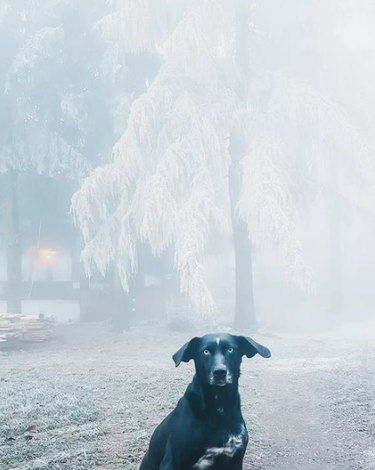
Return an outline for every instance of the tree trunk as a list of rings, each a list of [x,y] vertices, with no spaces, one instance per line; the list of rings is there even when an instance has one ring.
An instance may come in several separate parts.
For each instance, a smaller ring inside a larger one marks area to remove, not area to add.
[[[21,253],[19,218],[18,189],[17,185],[18,181],[18,176],[16,171],[12,170],[8,172],[8,184],[6,198],[6,209],[5,213],[6,220],[5,224],[7,259],[7,311],[14,313],[21,313],[21,298],[22,278]]]
[[[256,328],[256,321],[254,304],[253,287],[252,252],[247,225],[243,220],[239,218],[236,209],[237,203],[239,199],[241,179],[240,164],[241,153],[238,147],[235,143],[234,137],[232,137],[231,153],[232,157],[229,173],[229,191],[230,197],[233,235],[235,266],[235,312],[234,325],[237,329],[252,328]]]
[[[338,187],[339,167],[334,168],[331,163],[330,174],[330,185],[327,189],[328,224],[329,250],[329,281],[330,285],[329,294],[329,310],[332,316],[339,316],[342,312],[342,303],[341,299],[342,295],[342,240],[341,217],[341,204],[340,197],[338,193]]]
[[[344,233],[342,225],[343,210],[342,205],[342,200],[339,191],[339,184],[341,172],[341,159],[330,158],[327,154],[328,185],[325,194],[325,202],[327,210],[327,243],[329,252],[327,261],[328,289],[326,300],[328,313],[334,318],[342,314],[344,303],[342,299],[344,293],[343,278],[343,237]],[[327,76],[327,72],[331,69],[342,70],[346,69],[345,57],[338,54],[334,56],[327,54],[326,34],[331,28],[330,14],[326,15],[326,9],[325,5],[317,2],[311,2],[311,16],[317,17],[321,18],[321,28],[313,35],[313,40],[317,47],[317,54],[313,63],[313,58],[309,59],[312,66],[310,73],[314,79],[317,89],[324,89],[328,85],[335,88],[335,96],[339,99],[345,96],[346,90],[343,80],[335,80],[334,75]]]
[[[254,304],[253,287],[252,253],[247,224],[239,218],[236,209],[240,194],[241,180],[241,162],[246,149],[246,136],[241,136],[239,132],[232,132],[230,149],[231,157],[231,162],[229,170],[229,189],[231,208],[235,264],[235,312],[234,325],[237,329],[256,328],[256,321]],[[249,72],[249,5],[247,0],[236,0],[236,57],[242,76],[238,83],[237,92],[245,108],[248,100],[247,79]]]
[[[132,305],[130,294],[126,294],[123,289],[119,275],[116,266],[113,273],[112,288],[112,330],[121,333],[124,331],[129,331],[129,324],[130,312]]]

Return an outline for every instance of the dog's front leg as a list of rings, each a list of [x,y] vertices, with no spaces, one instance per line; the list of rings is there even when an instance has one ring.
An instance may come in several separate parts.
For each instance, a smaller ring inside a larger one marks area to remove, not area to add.
[[[179,470],[179,468],[174,460],[173,456],[171,443],[169,438],[167,443],[163,459],[160,465],[160,470]]]
[[[243,470],[243,464],[244,454],[240,454],[235,456],[230,465],[230,469],[233,470]]]

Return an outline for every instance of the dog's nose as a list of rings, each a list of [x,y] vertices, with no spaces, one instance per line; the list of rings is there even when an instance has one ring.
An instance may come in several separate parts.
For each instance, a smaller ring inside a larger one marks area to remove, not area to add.
[[[217,379],[222,379],[226,378],[227,372],[226,368],[221,367],[216,369],[215,369],[213,373],[216,380]]]

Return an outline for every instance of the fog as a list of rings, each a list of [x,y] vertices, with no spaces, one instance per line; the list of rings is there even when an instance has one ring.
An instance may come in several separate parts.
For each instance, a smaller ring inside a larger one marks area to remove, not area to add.
[[[56,282],[78,281],[83,274],[72,273],[81,249],[86,274],[105,284],[115,270],[126,293],[145,287],[149,275],[162,290],[171,289],[166,278],[173,278],[173,293],[192,318],[231,321],[235,310],[235,266],[247,256],[240,279],[253,298],[236,299],[255,305],[243,314],[266,323],[294,326],[295,322],[371,317],[374,303],[372,246],[374,182],[372,85],[375,67],[372,46],[373,5],[369,2],[285,2],[252,2],[248,6],[233,2],[202,5],[192,2],[167,2],[160,9],[156,1],[144,4],[113,2],[50,2],[41,9],[39,2],[3,2],[1,8],[1,109],[2,231],[1,278],[4,284],[10,275],[12,253],[5,254],[13,236],[20,236],[20,252],[23,282],[46,281],[44,270],[33,261],[30,252],[47,246],[56,251],[55,265],[47,266]],[[251,248],[240,246],[234,259],[232,218],[244,220]],[[17,227],[8,227],[10,173],[16,174]],[[238,175],[238,183],[229,179],[231,166]],[[234,149],[233,139],[241,139],[241,150]],[[30,308],[35,313],[45,308],[37,303]],[[5,286],[2,310],[7,311]]]
[[[114,385],[121,370],[121,356],[130,363],[133,383],[143,384],[136,368],[146,367],[140,353],[132,355],[131,346],[152,352],[165,370],[173,349],[192,336],[218,330],[257,335],[276,349],[281,361],[291,357],[294,345],[310,366],[324,369],[329,362],[345,360],[344,344],[359,342],[364,355],[352,360],[364,367],[356,385],[366,390],[372,375],[363,365],[373,352],[375,295],[374,209],[375,205],[375,88],[375,2],[350,0],[250,0],[97,0],[0,0],[0,354],[4,354],[4,380],[9,382],[3,409],[6,439],[36,421],[35,403],[45,399],[34,395],[26,403],[22,419],[13,417],[11,396],[17,384],[31,384],[27,374],[11,375],[22,364],[36,376],[33,387],[57,379],[53,371],[47,379],[33,369],[33,362],[70,369],[73,362],[101,373],[106,361],[113,362],[114,373],[100,379]],[[123,452],[120,441],[103,451],[113,455],[131,452],[133,460],[101,460],[94,451],[55,447],[66,454],[66,462],[46,448],[26,452],[18,443],[14,458],[10,448],[0,453],[0,468],[136,468],[154,422],[134,424],[131,417],[129,449]],[[331,461],[318,459],[321,468],[371,468],[371,455],[357,446],[352,463],[340,460],[342,449],[339,444]],[[245,468],[302,468],[296,455],[256,466],[256,458],[264,458],[263,438],[274,447],[273,436],[259,434],[257,453]],[[74,391],[88,383],[86,392],[74,392],[87,406],[93,389],[100,389],[98,376],[75,382]],[[318,366],[309,362],[318,350],[304,348],[302,338],[337,346],[319,353]],[[283,362],[267,370],[266,381],[283,371]],[[315,393],[329,388],[318,371]],[[65,402],[69,380],[56,385]],[[55,426],[70,434],[73,419]],[[121,401],[121,389],[112,389],[110,401]],[[81,439],[100,439],[91,428]],[[314,468],[314,462],[307,459],[303,468]],[[174,381],[174,399],[181,392]],[[99,359],[98,350],[106,352],[106,359]],[[90,415],[81,422],[98,419]]]

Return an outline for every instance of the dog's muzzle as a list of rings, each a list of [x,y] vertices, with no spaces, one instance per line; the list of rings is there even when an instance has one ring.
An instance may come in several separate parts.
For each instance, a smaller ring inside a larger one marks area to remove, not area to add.
[[[210,383],[211,385],[218,386],[224,386],[232,382],[232,380],[230,374],[228,374],[228,371],[226,367],[217,367],[213,372],[211,376]]]

